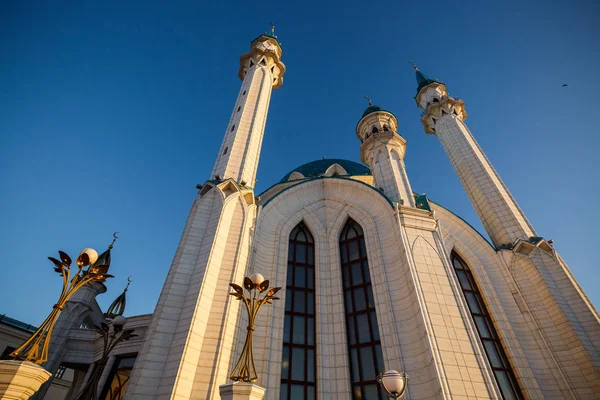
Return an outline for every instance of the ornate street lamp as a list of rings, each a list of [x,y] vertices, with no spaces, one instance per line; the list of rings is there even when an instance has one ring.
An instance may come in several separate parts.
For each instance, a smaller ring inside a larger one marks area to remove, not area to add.
[[[255,319],[260,309],[265,303],[272,304],[272,300],[279,300],[279,298],[274,296],[281,288],[277,287],[269,290],[262,299],[259,295],[269,288],[269,281],[264,279],[261,274],[256,273],[249,277],[244,277],[244,287],[249,293],[251,297],[247,297],[243,290],[239,285],[232,283],[228,284],[236,291],[229,294],[233,296],[238,300],[242,300],[248,313],[249,322],[247,328],[247,335],[243,350],[230,376],[230,379],[237,382],[256,382],[257,378],[256,370],[253,357],[252,340]]]
[[[52,257],[47,258],[54,263],[54,270],[63,276],[63,288],[60,296],[51,313],[31,337],[9,355],[14,358],[41,364],[48,359],[49,342],[56,322],[60,313],[69,299],[80,289],[88,283],[97,282],[103,282],[112,275],[107,274],[110,264],[110,251],[117,238],[116,233],[112,235],[114,239],[106,251],[99,256],[95,249],[87,248],[82,250],[76,260],[78,269],[71,279],[71,258],[67,253],[59,251],[59,260]],[[83,267],[88,267],[84,272]]]
[[[97,394],[99,381],[106,366],[110,354],[117,345],[122,342],[138,336],[139,335],[133,334],[134,329],[123,330],[126,320],[123,316],[119,315],[114,318],[111,324],[113,329],[111,334],[110,326],[106,323],[101,323],[101,327],[96,330],[102,337],[104,343],[102,356],[100,360],[94,364],[91,376],[85,386],[76,399],[79,400],[97,400]]]
[[[388,396],[394,399],[398,399],[402,397],[406,390],[408,380],[408,376],[406,373],[393,370],[389,370],[385,372],[380,374],[379,374],[377,378],[377,382],[382,386]]]

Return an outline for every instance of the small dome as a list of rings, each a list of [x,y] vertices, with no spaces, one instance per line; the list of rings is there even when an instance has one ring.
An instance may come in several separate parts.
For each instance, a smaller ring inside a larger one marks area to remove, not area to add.
[[[376,105],[370,105],[363,113],[361,119],[370,114],[376,112],[385,112],[389,113],[393,115],[390,111],[385,110],[380,107]]]
[[[306,178],[315,178],[324,175],[326,172],[332,165],[337,164],[347,172],[346,176],[359,175],[371,175],[370,169],[366,166],[352,161],[341,159],[324,159],[307,163],[296,168],[288,173],[281,179],[280,183],[287,182],[295,171],[299,173]]]

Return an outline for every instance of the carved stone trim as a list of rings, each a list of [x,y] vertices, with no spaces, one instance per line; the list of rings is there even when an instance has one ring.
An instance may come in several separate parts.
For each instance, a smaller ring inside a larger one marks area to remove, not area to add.
[[[464,101],[448,96],[444,98],[438,103],[433,103],[428,106],[421,118],[421,121],[424,127],[426,133],[432,134],[436,134],[435,127],[437,121],[446,115],[452,115],[464,121],[467,117],[467,113],[465,107]]]

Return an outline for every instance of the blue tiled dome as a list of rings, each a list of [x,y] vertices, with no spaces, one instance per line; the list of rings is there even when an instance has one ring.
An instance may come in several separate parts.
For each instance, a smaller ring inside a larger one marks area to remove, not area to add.
[[[348,174],[348,176],[357,175],[371,175],[370,170],[367,166],[352,161],[341,159],[324,159],[307,163],[296,168],[288,173],[281,179],[280,183],[287,182],[294,171],[301,174],[306,178],[315,178],[323,175],[327,170],[330,167],[334,164],[340,165]]]
[[[385,110],[380,107],[376,105],[370,105],[363,113],[361,119],[368,115],[372,113],[381,111],[386,112],[387,112],[393,115],[390,111]]]

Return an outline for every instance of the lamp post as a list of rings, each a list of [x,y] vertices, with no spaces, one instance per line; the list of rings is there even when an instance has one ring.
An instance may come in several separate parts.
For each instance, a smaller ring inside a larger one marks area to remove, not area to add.
[[[61,294],[51,313],[29,339],[10,354],[13,358],[32,362],[40,365],[48,359],[49,342],[58,317],[68,300],[80,289],[88,283],[97,282],[102,282],[113,276],[106,273],[110,265],[110,249],[118,236],[114,235],[114,239],[108,250],[99,257],[95,249],[87,248],[82,250],[76,260],[78,270],[71,279],[71,258],[67,253],[59,251],[59,259],[47,257],[54,265],[54,270],[63,277],[63,286]],[[84,271],[84,267],[89,267]]]
[[[132,329],[122,330],[127,320],[121,316],[117,316],[112,321],[112,335],[110,327],[107,323],[101,323],[101,326],[95,330],[102,336],[103,342],[103,351],[102,356],[99,361],[94,364],[91,376],[85,386],[76,398],[78,400],[97,400],[98,384],[106,365],[110,354],[115,347],[120,343],[137,336]]]
[[[229,378],[236,382],[256,382],[257,378],[256,370],[253,357],[252,343],[253,331],[255,330],[254,321],[260,309],[265,303],[272,304],[272,300],[277,300],[280,298],[273,296],[281,289],[280,287],[272,288],[260,299],[260,294],[266,291],[269,286],[269,281],[264,279],[261,274],[256,273],[249,277],[244,277],[244,288],[250,293],[248,298],[243,289],[239,285],[232,283],[228,284],[235,290],[229,294],[233,296],[238,300],[242,300],[247,311],[249,320],[247,328],[247,335],[243,350]]]
[[[382,373],[377,376],[377,381],[383,388],[388,396],[394,399],[398,399],[402,397],[405,393],[407,385],[408,379],[408,375],[403,372],[399,372],[395,370],[389,370],[383,373]]]

